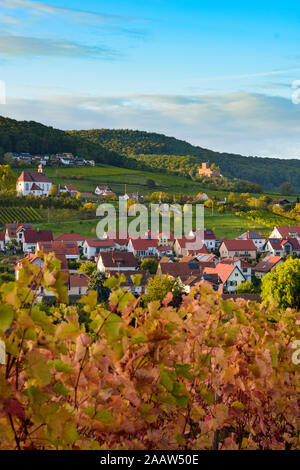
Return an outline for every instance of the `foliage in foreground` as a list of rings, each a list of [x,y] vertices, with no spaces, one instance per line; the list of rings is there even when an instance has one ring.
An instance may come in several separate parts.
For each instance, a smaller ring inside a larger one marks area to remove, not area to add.
[[[155,301],[142,308],[139,300],[119,287],[120,280],[111,278],[108,285],[112,290],[108,307],[97,304],[97,294],[92,291],[80,301],[90,319],[87,332],[85,325],[80,326],[76,307],[59,306],[54,315],[48,316],[35,301],[38,285],[56,293],[59,301],[67,302],[63,280],[58,261],[47,255],[42,273],[36,266],[26,265],[20,275],[20,280],[1,286],[0,321],[0,338],[6,343],[7,364],[0,366],[0,449],[291,449],[299,448],[297,412],[297,366],[292,363],[292,344],[295,339],[295,325],[299,325],[299,314],[288,309],[279,316],[276,307],[270,307],[267,313],[261,305],[253,303],[224,301],[204,283],[200,293],[186,296],[179,309],[171,308],[172,294],[168,293],[163,302]]]

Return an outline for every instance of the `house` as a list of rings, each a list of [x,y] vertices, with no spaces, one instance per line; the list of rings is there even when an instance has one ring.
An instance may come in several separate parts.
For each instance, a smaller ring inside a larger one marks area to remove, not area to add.
[[[25,230],[33,229],[33,225],[31,223],[28,223],[24,224],[6,224],[5,235],[5,242],[10,244],[12,240],[15,240],[20,244],[22,240],[22,235]]]
[[[134,256],[139,256],[140,258],[144,258],[156,256],[158,253],[157,249],[158,245],[158,241],[156,240],[138,238],[140,239],[131,239],[130,237],[130,239],[127,246],[128,251],[134,254]]]
[[[300,244],[297,238],[280,239],[276,238],[271,238],[273,239],[268,239],[264,247],[265,252],[274,256],[279,256],[284,257],[290,255],[300,255]]]
[[[246,280],[247,281],[251,282],[252,280],[252,276],[253,266],[243,259],[239,258],[226,258],[222,259],[222,264],[233,264],[238,267],[244,276]]]
[[[53,241],[53,236],[52,231],[46,230],[41,230],[37,229],[39,230],[25,230],[22,234],[22,244],[23,252],[26,253],[34,253],[38,242],[49,242]]]
[[[5,247],[5,234],[4,232],[0,232],[0,251],[4,251]]]
[[[174,251],[176,255],[176,256],[193,255],[191,254],[202,253],[208,253],[208,251],[203,239],[203,238],[202,234],[201,236],[196,238],[194,233],[194,236],[185,237],[185,236],[176,239],[174,245]]]
[[[20,271],[23,267],[26,261],[33,265],[38,266],[41,270],[44,266],[44,260],[35,255],[30,253],[24,258],[20,260],[19,259],[17,263],[15,266],[15,277],[17,281],[19,278],[19,273]]]
[[[124,271],[123,270],[122,275],[124,275],[126,279],[125,281],[121,283],[120,287],[130,292],[135,296],[139,296],[146,292],[146,288],[148,281],[151,277],[148,272],[141,270],[130,271],[132,270],[129,271]],[[140,282],[138,286],[134,286],[133,276],[140,276]]]
[[[258,251],[262,251],[264,250],[264,246],[266,242],[266,238],[260,235],[255,232],[247,231],[249,232],[245,232],[241,235],[236,238],[239,240],[252,240],[255,245],[256,246]]]
[[[259,263],[253,268],[253,271],[255,275],[258,279],[262,279],[265,275],[277,268],[277,266],[278,266],[284,262],[284,259],[280,256],[270,256],[268,255]]]
[[[237,266],[233,264],[221,263],[217,264],[215,268],[204,268],[204,274],[217,275],[221,281],[223,287],[223,291],[231,292],[235,291],[237,286],[242,283],[246,281],[246,278]]]
[[[196,201],[201,201],[206,202],[204,201],[209,201],[210,199],[207,195],[206,193],[198,193],[194,199]]]
[[[205,229],[207,230],[204,230],[203,242],[206,246],[209,252],[215,251],[216,247],[216,237],[213,231],[211,230]]]
[[[61,255],[65,256],[67,260],[72,260],[77,261],[80,259],[80,255],[77,243],[75,242],[53,241],[42,242],[38,241],[36,248],[36,255],[40,251],[45,254],[54,253],[56,256]]]
[[[123,196],[119,196],[120,201],[121,200],[128,201],[130,199],[132,199],[138,202],[142,201],[143,197],[138,194],[140,193],[125,193]]]
[[[96,239],[88,238],[84,240],[83,249],[83,253],[85,257],[90,260],[95,260],[97,259],[100,252],[108,252],[113,250],[117,248],[116,247],[114,241],[109,239]]]
[[[45,175],[41,164],[38,171],[39,172],[23,171],[19,177],[16,184],[16,191],[18,196],[26,196],[30,195],[39,197],[44,196],[48,196],[52,186],[51,180]]]
[[[83,274],[81,273],[79,274],[73,274],[69,276],[68,283],[68,292],[69,296],[77,296],[79,297],[83,295],[86,295],[88,291],[89,278]]]
[[[133,253],[122,251],[116,251],[116,250],[112,252],[100,253],[97,262],[97,267],[98,271],[103,272],[107,272],[107,271],[111,272],[134,271],[137,269],[137,262],[135,257]]]
[[[72,242],[76,242],[79,248],[81,247],[82,249],[86,237],[82,236],[81,234],[75,233],[70,233],[68,234],[64,233],[66,234],[61,234],[55,237],[54,236],[54,241]]]
[[[197,259],[199,263],[212,263],[217,264],[218,260],[219,261],[217,256],[213,254],[203,253],[199,253],[201,254],[196,255],[196,259]]]
[[[77,186],[71,185],[65,185],[64,188],[72,197],[76,197],[76,196],[78,192],[77,188],[75,187]]]
[[[169,246],[159,246],[158,244],[157,249],[157,253],[159,257],[170,256],[174,255],[173,254],[173,251],[171,247]]]
[[[202,272],[199,265],[196,261],[192,261],[188,262],[164,263],[159,263],[157,273],[159,276],[167,275],[173,278],[179,278],[183,282],[184,282],[193,275],[199,277],[201,276]]]
[[[174,240],[175,242],[174,236],[172,232],[160,232],[158,235],[158,246],[167,246],[172,247],[174,244]]]
[[[289,201],[285,199],[280,199],[276,200],[273,200],[270,204],[270,205],[274,205],[278,207],[284,208],[287,205],[292,203],[294,201]]]
[[[95,194],[100,197],[115,196],[116,196],[116,194],[112,192],[112,190],[108,187],[110,186],[97,186],[95,190]]]
[[[300,243],[300,226],[275,226],[269,237],[270,239],[275,238],[285,239],[292,238],[297,238]]]
[[[252,240],[223,240],[220,247],[220,254],[221,258],[236,258],[236,257],[248,259],[256,259],[257,252],[257,248]]]
[[[201,169],[200,167],[198,171],[199,176],[205,176],[211,178],[219,178],[223,177],[218,167],[211,169],[209,164],[208,162],[204,162],[203,161]]]

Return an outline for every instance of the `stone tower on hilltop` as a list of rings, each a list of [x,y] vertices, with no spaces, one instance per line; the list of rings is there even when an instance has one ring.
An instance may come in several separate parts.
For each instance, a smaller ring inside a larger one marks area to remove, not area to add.
[[[220,168],[214,165],[211,167],[210,168],[209,162],[203,162],[201,168],[199,168],[199,176],[206,176],[212,178],[222,178],[223,176],[220,171]]]

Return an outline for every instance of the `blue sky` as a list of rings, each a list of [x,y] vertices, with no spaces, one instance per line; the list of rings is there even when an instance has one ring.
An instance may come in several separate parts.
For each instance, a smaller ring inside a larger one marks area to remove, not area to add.
[[[111,128],[131,128],[165,133],[207,148],[250,155],[300,158],[300,106],[295,81],[300,80],[300,3],[293,1],[227,1],[155,0],[65,1],[0,0],[0,79],[6,83],[7,100],[5,105],[0,105],[0,114],[17,119],[35,120],[64,129]]]

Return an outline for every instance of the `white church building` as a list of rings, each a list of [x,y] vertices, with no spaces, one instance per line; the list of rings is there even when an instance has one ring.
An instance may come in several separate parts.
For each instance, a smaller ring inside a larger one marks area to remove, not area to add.
[[[42,165],[39,165],[38,172],[24,171],[22,172],[17,181],[16,187],[16,191],[18,196],[26,196],[31,195],[40,197],[44,195],[48,196],[52,186],[52,182],[50,180],[45,174]]]

